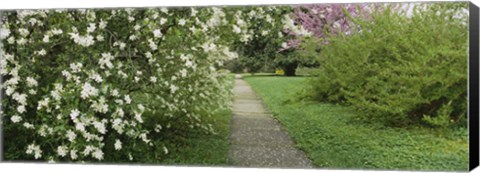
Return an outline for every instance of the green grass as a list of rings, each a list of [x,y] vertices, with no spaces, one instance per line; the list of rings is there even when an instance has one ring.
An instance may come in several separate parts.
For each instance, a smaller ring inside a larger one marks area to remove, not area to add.
[[[468,138],[466,129],[454,130],[444,130],[424,128],[397,128],[387,127],[374,122],[362,122],[356,119],[359,113],[348,107],[330,104],[307,101],[294,101],[286,102],[294,98],[298,91],[302,90],[306,77],[257,76],[248,76],[244,78],[262,98],[270,110],[286,129],[289,134],[296,142],[297,147],[304,150],[315,166],[325,168],[387,169],[418,170],[447,170],[466,171],[468,167]]]
[[[176,147],[172,148],[171,153],[163,160],[161,164],[170,165],[203,165],[201,166],[212,165],[218,166],[221,165],[227,165],[228,153],[229,146],[228,139],[228,130],[231,111],[225,110],[211,117],[212,119],[216,119],[216,122],[213,127],[220,133],[216,134],[207,134],[199,132],[193,132],[186,138],[180,141],[178,140],[171,143],[174,143]]]

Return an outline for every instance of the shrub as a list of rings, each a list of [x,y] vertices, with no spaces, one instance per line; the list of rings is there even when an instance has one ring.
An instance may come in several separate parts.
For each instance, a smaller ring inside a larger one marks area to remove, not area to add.
[[[239,59],[231,59],[233,60],[226,61],[225,64],[225,68],[229,70],[230,72],[235,73],[241,73],[243,72],[245,68],[239,61]]]
[[[76,10],[25,10],[8,12],[2,19],[1,32],[2,50],[0,62],[3,81],[2,111],[5,139],[5,160],[89,161],[135,161],[144,162],[160,159],[169,152],[163,142],[169,140],[167,134],[171,131],[181,131],[187,129],[195,129],[211,133],[215,132],[211,125],[201,120],[221,109],[227,108],[229,101],[226,96],[231,92],[224,87],[226,73],[216,70],[226,58],[233,55],[226,46],[229,41],[222,40],[225,35],[232,37],[231,27],[224,19],[226,14],[219,8],[177,8],[173,9],[159,8],[142,9]]]
[[[321,66],[316,73],[317,77],[311,81],[311,96],[317,100],[349,104],[363,112],[366,118],[372,118],[385,121],[397,125],[404,125],[417,122],[422,119],[427,123],[438,126],[445,126],[454,122],[465,122],[467,99],[467,67],[468,25],[466,25],[467,17],[465,13],[466,3],[435,3],[416,5],[411,16],[404,11],[394,11],[389,7],[373,13],[370,20],[351,18],[359,28],[349,36],[343,35],[328,38],[330,43],[317,55]],[[311,41],[304,44],[315,42]]]
[[[275,67],[274,60],[279,49],[280,49],[281,45],[286,39],[284,36],[283,30],[284,24],[282,20],[283,16],[288,14],[292,11],[290,6],[257,6],[255,7],[230,7],[225,10],[233,16],[231,20],[232,28],[234,32],[240,35],[240,38],[234,41],[235,50],[240,54],[239,62],[245,67],[247,67],[248,72],[254,73],[257,72],[274,72]]]

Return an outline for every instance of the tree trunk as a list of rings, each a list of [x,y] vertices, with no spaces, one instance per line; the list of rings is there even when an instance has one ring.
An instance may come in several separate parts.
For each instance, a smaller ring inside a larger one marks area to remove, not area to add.
[[[296,73],[296,69],[298,65],[297,63],[291,63],[293,64],[289,64],[284,67],[284,72],[285,76],[293,76],[297,75],[294,73]]]

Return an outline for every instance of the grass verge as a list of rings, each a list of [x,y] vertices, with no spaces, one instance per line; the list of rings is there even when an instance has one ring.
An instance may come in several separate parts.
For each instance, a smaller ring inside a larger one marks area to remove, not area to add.
[[[374,122],[362,122],[357,120],[358,113],[348,107],[324,103],[305,101],[287,102],[304,87],[306,77],[257,76],[246,76],[245,79],[263,100],[274,115],[283,125],[289,134],[296,142],[296,146],[305,151],[316,167],[343,169],[347,168],[360,169],[390,169],[413,170],[445,170],[466,171],[468,167],[468,140],[467,129],[433,129],[417,127],[413,128],[396,128],[386,127]]]

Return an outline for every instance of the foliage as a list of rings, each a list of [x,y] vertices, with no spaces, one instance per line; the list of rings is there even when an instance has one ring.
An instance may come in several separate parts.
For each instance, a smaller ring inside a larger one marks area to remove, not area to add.
[[[236,59],[232,59],[225,62],[224,67],[224,68],[229,70],[232,73],[242,73],[245,68],[243,64],[240,61],[241,58],[234,58]]]
[[[334,169],[387,169],[445,171],[449,170],[456,171],[467,171],[469,162],[468,128],[441,129],[419,128],[393,128],[374,121],[365,123],[356,119],[362,113],[350,108],[338,105],[308,101],[289,101],[308,86],[308,77],[300,77],[250,76],[245,79],[263,100],[268,108],[272,112],[295,142],[297,147],[304,151],[316,167]]]
[[[249,72],[257,72],[262,71],[269,72],[273,72],[275,68],[273,61],[282,43],[284,42],[283,25],[282,17],[292,11],[290,6],[246,6],[242,7],[230,7],[226,8],[226,13],[234,18],[231,19],[232,29],[235,33],[240,34],[241,38],[234,41],[234,45],[239,55],[239,61],[243,67],[246,67]]]
[[[365,118],[370,119],[383,120],[393,125],[406,125],[419,122],[422,118],[426,123],[436,126],[444,126],[452,124],[459,124],[466,125],[467,97],[467,65],[468,25],[466,25],[466,3],[460,2],[453,3],[433,3],[416,5],[411,16],[400,10],[395,12],[388,8],[372,13],[371,20],[366,20],[351,18],[360,28],[348,36],[341,34],[335,37],[328,37],[329,44],[323,47],[318,57],[321,66],[316,73],[317,77],[311,80],[311,96],[317,100],[350,104],[360,111],[364,112]]]
[[[66,10],[24,10],[7,12],[2,21],[2,52],[0,60],[3,92],[2,105],[5,140],[5,160],[23,160],[133,162],[146,162],[153,160],[161,160],[169,151],[167,144],[169,140],[168,134],[172,133],[179,137],[187,135],[190,129],[216,134],[211,124],[205,121],[208,117],[228,108],[230,91],[224,87],[226,79],[224,71],[217,70],[226,58],[235,58],[235,53],[230,52],[227,46],[236,37],[225,20],[225,13],[219,8],[179,8],[117,9],[95,10],[90,9]]]
[[[345,33],[349,34],[355,26],[348,18],[346,12],[355,17],[362,17],[366,18],[371,9],[377,6],[373,5],[359,4],[310,4],[308,5],[298,5],[294,7],[293,13],[284,16],[284,31],[286,34],[286,38],[280,50],[280,54],[275,58],[276,65],[284,68],[287,76],[294,76],[296,73],[296,69],[298,66],[311,67],[318,67],[319,65],[315,57],[321,51],[321,46],[328,43],[327,41],[319,43],[307,42],[310,44],[301,44],[312,38],[325,38],[328,36],[335,36],[341,33]],[[307,51],[312,49],[316,51],[313,55]]]

